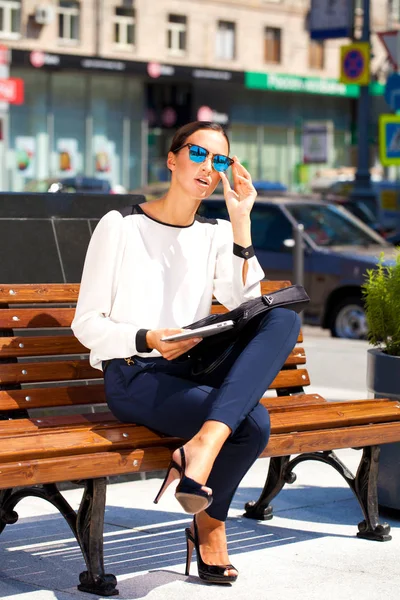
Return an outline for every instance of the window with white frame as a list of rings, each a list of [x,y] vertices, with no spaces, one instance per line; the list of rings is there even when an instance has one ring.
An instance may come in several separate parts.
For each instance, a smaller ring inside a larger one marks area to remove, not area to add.
[[[231,60],[235,59],[236,50],[235,45],[236,45],[235,38],[236,37],[235,32],[236,27],[234,22],[222,21],[218,21],[217,31],[216,38],[216,59]]]
[[[168,18],[167,41],[167,47],[170,54],[179,55],[183,55],[186,53],[187,43],[187,17],[183,15],[169,14]]]
[[[58,36],[59,40],[75,42],[79,40],[80,18],[80,3],[74,0],[59,0],[58,13],[58,29],[59,27]]]
[[[18,38],[20,34],[21,2],[18,0],[0,0],[0,36],[10,38]]]
[[[114,17],[114,43],[120,47],[132,48],[135,44],[135,10],[132,8],[120,7],[116,7]]]

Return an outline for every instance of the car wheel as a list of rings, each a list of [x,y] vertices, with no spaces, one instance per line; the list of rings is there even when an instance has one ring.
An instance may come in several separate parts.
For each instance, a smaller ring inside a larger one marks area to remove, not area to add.
[[[361,297],[348,297],[343,299],[334,307],[331,315],[330,326],[331,333],[333,337],[352,339],[366,339],[368,330],[364,306]]]

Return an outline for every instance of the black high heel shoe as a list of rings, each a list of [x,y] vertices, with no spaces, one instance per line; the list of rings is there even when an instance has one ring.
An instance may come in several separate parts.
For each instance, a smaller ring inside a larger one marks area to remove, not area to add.
[[[191,561],[192,557],[193,549],[196,548],[196,554],[198,570],[198,574],[200,579],[209,583],[220,584],[227,584],[235,582],[237,579],[238,575],[225,575],[226,570],[236,569],[232,564],[224,565],[209,565],[204,562],[201,557],[199,539],[197,525],[194,517],[194,536],[189,528],[185,529],[187,548],[186,568],[185,575],[189,575]]]
[[[202,485],[185,475],[186,465],[185,452],[180,446],[181,466],[175,460],[171,460],[165,478],[159,491],[154,501],[156,505],[167,488],[174,479],[171,475],[172,468],[177,471],[180,477],[180,481],[176,489],[175,496],[180,503],[185,512],[191,514],[195,514],[204,510],[209,507],[213,500],[212,494],[202,489]]]

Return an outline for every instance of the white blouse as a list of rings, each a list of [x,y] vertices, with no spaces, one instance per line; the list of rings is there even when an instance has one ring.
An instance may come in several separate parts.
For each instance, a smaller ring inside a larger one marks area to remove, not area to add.
[[[114,358],[126,358],[136,354],[144,357],[161,356],[157,350],[145,353],[137,351],[136,336],[139,329],[181,328],[210,314],[212,295],[230,310],[245,301],[261,295],[260,282],[264,277],[264,272],[255,256],[248,259],[248,271],[245,284],[242,275],[244,259],[233,253],[233,233],[230,221],[218,219],[205,219],[197,215],[191,225],[184,227],[163,223],[146,215],[138,205],[134,214],[124,216],[115,209],[108,213],[98,222],[88,246],[76,310],[72,325],[73,334],[90,350],[90,365],[102,370],[102,361]]]

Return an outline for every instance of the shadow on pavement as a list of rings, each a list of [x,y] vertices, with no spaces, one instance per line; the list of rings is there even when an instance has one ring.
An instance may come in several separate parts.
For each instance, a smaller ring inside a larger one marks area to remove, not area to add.
[[[302,487],[296,483],[296,487],[286,486],[272,502],[273,514],[279,516],[297,521],[302,521],[331,524],[354,525],[357,532],[357,525],[364,518],[358,502],[350,488],[336,487],[320,487],[307,485]],[[231,505],[232,508],[243,511],[247,501],[256,501],[262,492],[262,488],[252,488],[241,487],[237,492]],[[400,519],[400,511],[392,511],[388,509],[380,508],[380,521],[393,521],[394,526]]]
[[[178,580],[198,583],[197,577],[185,578],[184,573],[184,564],[186,553],[184,530],[190,521],[190,517],[181,513],[172,513],[139,509],[113,507],[107,509],[104,542],[105,566],[106,572],[115,574],[119,580],[119,587],[122,597],[123,589],[129,589],[129,598],[139,598],[161,585]],[[43,515],[38,518],[25,518],[6,528],[0,538],[0,578],[18,580],[41,588],[69,592],[75,592],[79,574],[85,567],[78,545],[61,515]],[[238,554],[324,537],[342,537],[346,536],[312,532],[294,528],[277,527],[269,522],[263,523],[234,516],[227,521],[228,548],[232,558]],[[196,565],[193,561],[191,574],[197,575]],[[135,573],[134,582],[132,586],[132,577]],[[145,570],[150,572],[138,575]],[[115,524],[123,521],[124,525]]]

